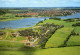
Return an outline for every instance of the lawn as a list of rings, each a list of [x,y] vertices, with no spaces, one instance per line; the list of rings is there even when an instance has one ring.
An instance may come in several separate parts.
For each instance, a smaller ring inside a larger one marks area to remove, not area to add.
[[[64,28],[66,27],[59,29],[50,37],[52,38],[49,38],[45,46],[46,48],[53,47],[58,47],[63,46],[64,43],[69,36],[73,29],[74,28]]]
[[[4,48],[9,47],[24,47],[24,43],[13,41],[15,42],[11,41],[0,41],[0,47],[6,47]]]
[[[20,50],[18,51],[0,51],[0,55],[80,55],[80,47],[76,47],[78,46],[74,47],[69,47],[59,48],[55,48],[43,49],[31,48],[28,49],[24,48],[27,50],[19,51],[22,50],[22,48],[18,49]]]
[[[46,23],[51,23],[49,24],[54,23],[56,25],[64,25],[64,27],[72,27],[72,24],[76,23],[74,22],[68,22],[61,20],[60,20],[48,19],[49,20],[45,20],[43,23],[39,23],[38,25],[42,25]]]
[[[67,46],[80,46],[80,36],[71,36],[69,40],[68,41]]]
[[[76,27],[75,27],[74,31],[75,33],[79,33],[80,35],[80,27],[78,26]]]

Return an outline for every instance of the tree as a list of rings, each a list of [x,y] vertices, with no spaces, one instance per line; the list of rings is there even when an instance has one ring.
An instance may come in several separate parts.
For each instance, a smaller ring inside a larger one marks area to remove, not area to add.
[[[6,10],[4,10],[0,9],[0,15],[6,14]]]

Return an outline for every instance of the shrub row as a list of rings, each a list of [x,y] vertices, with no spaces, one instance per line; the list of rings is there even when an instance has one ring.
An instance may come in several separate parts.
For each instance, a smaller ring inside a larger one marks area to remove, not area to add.
[[[56,30],[61,28],[65,26],[61,25],[58,25],[57,27],[55,26],[54,28],[50,28],[50,31],[45,35],[43,35],[45,36],[41,38],[38,44],[40,44],[41,49],[42,48],[45,48],[45,45],[49,38],[54,34]]]
[[[51,17],[48,19],[60,20],[62,19],[60,18],[55,18]]]
[[[72,25],[73,26],[80,26],[80,22],[77,23]]]

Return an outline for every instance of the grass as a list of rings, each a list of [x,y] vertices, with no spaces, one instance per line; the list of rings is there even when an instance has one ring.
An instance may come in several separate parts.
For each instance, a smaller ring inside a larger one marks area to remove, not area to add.
[[[69,47],[59,48],[55,48],[43,49],[31,48],[27,49],[25,48],[27,50],[19,51],[21,50],[17,51],[0,51],[0,55],[80,55],[80,47],[76,47],[78,46],[74,47]]]
[[[16,37],[16,39],[15,37],[16,41],[28,40],[27,39],[26,37]]]
[[[71,37],[68,41],[67,46],[80,46],[80,36],[71,36]]]
[[[72,32],[73,28],[64,28],[66,27],[59,29],[50,37],[52,38],[49,38],[45,46],[46,48],[53,47],[58,47],[63,45],[65,40],[67,39],[71,32]]]
[[[0,41],[0,47],[6,47],[4,48],[9,47],[24,47],[24,43],[15,42],[5,41]]]
[[[0,21],[6,21],[17,20],[27,18],[32,18],[30,17],[16,17],[14,14],[8,13],[7,14],[0,16]]]
[[[51,23],[49,24],[53,23],[57,25],[64,25],[64,27],[72,27],[72,24],[76,23],[74,22],[67,22],[62,20],[58,20],[48,19],[49,20],[45,20],[43,23],[39,23],[38,25],[42,25],[46,23]]]
[[[76,27],[75,27],[74,31],[75,33],[79,33],[80,35],[80,27],[78,26]]]
[[[0,17],[0,21],[11,21],[11,20],[18,20],[18,19],[23,19],[24,17],[5,17],[5,18],[4,17]],[[3,18],[4,18],[4,19]]]
[[[26,37],[20,36],[16,37],[12,37],[11,31],[12,32],[18,32],[20,30],[24,30],[29,28],[20,28],[18,29],[13,29],[1,30],[6,33],[5,35],[1,36],[3,37],[2,41],[3,39],[6,40],[11,40],[15,39],[15,41],[19,41],[26,40]],[[6,34],[7,36],[7,37],[6,39]],[[7,34],[8,33],[8,36]]]
[[[37,24],[40,25],[42,25],[46,23],[52,23],[60,25],[63,24],[64,26],[64,28],[59,29],[54,33],[56,34],[53,34],[49,40],[47,42],[45,46],[47,49],[38,49],[40,48],[36,49],[38,48],[34,48],[28,47],[30,48],[24,48],[24,43],[13,42],[5,41],[0,41],[0,55],[80,55],[80,46],[70,47],[56,48],[48,48],[51,47],[58,47],[63,45],[65,40],[67,39],[73,29],[72,24],[76,23],[74,22],[66,22],[62,20],[61,21],[57,20],[53,20],[49,19],[51,20],[46,20],[42,23]],[[79,45],[80,43],[79,44],[80,40],[80,37],[78,36],[71,36],[71,37],[68,42],[67,45],[68,46],[75,45]],[[6,40],[11,40],[14,38],[10,37],[11,33],[10,32],[16,32],[20,30],[24,30],[29,28],[20,28],[18,29],[11,29],[3,30],[1,31],[8,32],[9,32],[8,38],[7,36]],[[26,39],[26,37],[14,37],[16,40],[13,41],[21,41]],[[75,32],[80,33],[79,31],[80,27],[75,27]],[[39,40],[36,42],[34,43],[37,44]],[[6,36],[6,34],[2,36],[5,38],[4,36]],[[39,29],[36,29],[36,33],[38,30]],[[31,26],[30,28],[32,28]]]

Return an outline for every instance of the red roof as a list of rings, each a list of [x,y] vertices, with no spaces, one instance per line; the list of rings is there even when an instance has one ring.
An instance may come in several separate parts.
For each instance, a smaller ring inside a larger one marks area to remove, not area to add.
[[[33,13],[21,14],[15,14],[18,15],[37,15],[39,13],[34,13],[33,11]]]
[[[31,38],[31,36],[28,36],[28,38]]]

